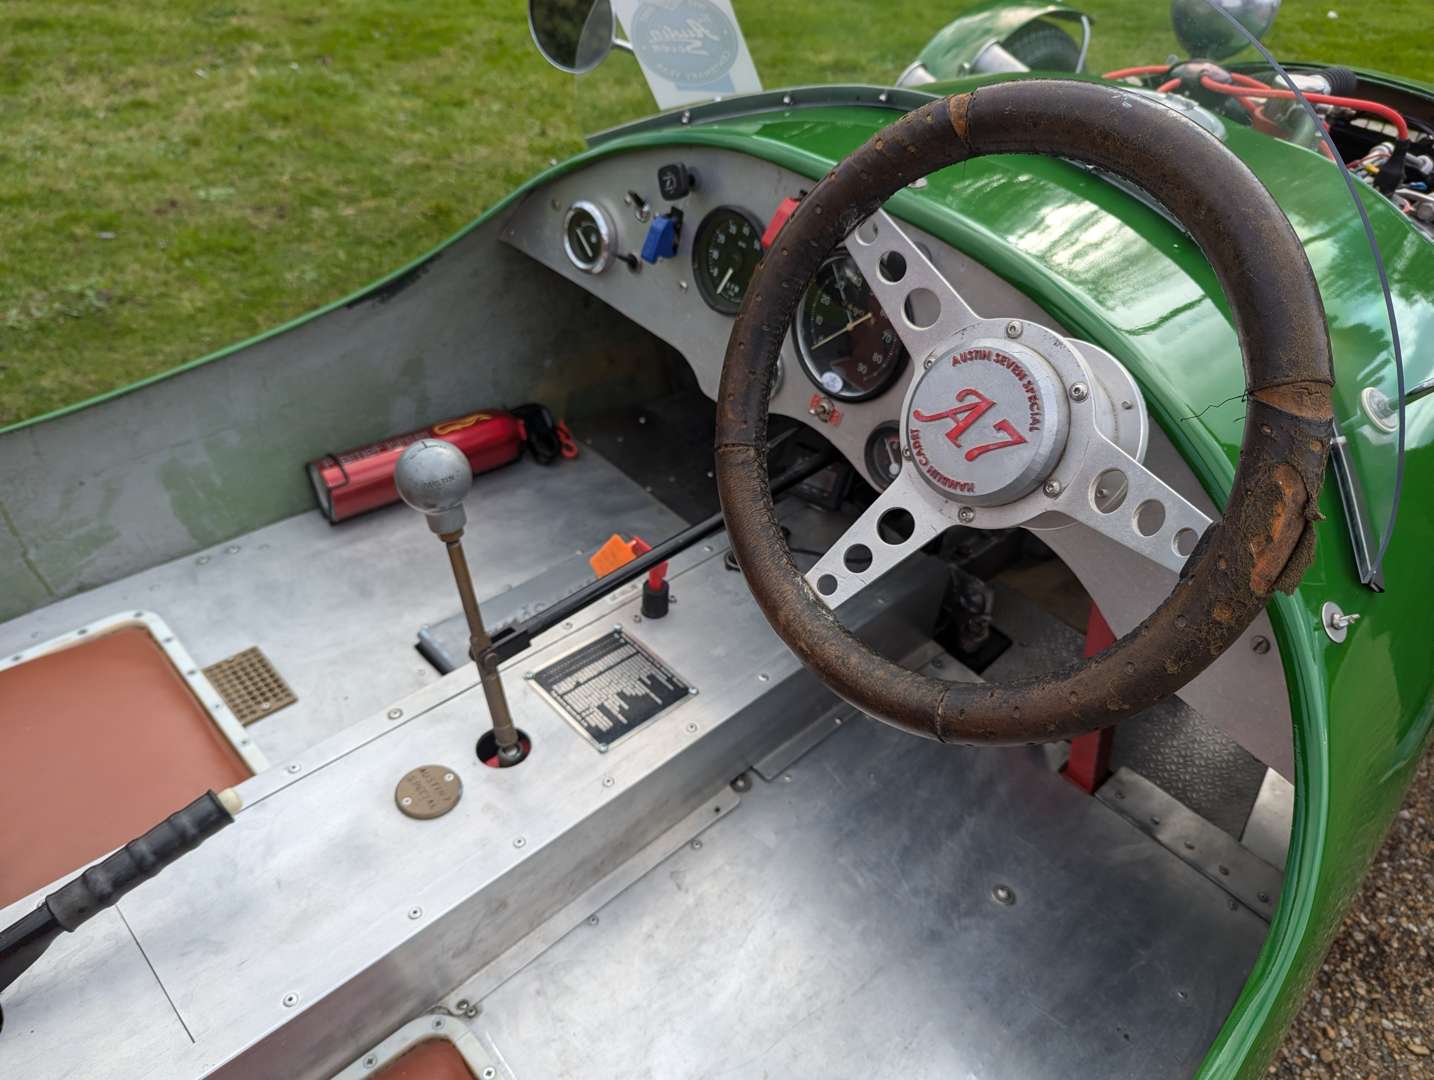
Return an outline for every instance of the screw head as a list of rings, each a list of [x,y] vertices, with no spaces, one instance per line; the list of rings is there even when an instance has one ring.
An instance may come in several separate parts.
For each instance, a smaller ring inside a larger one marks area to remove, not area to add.
[[[1257,635],[1251,642],[1252,651],[1259,655],[1264,655],[1269,653],[1271,648],[1271,644],[1270,640],[1262,635]]]
[[[752,786],[752,781],[749,773],[742,773],[731,782],[732,789],[740,793],[744,793],[751,790]]]
[[[1008,906],[1014,905],[1016,901],[1016,895],[1014,891],[1010,886],[1003,884],[997,884],[992,888],[991,893],[992,899],[1001,905]]]
[[[961,507],[958,512],[958,519],[963,523],[971,523],[975,518],[975,511],[968,507]]]
[[[481,1074],[481,1080],[495,1080],[496,1074],[496,1070],[490,1066],[485,1068],[484,1068]]]
[[[926,357],[923,363],[924,369],[930,369],[934,364],[935,358],[934,354]]]
[[[396,720],[400,718],[404,715],[403,710],[399,708],[390,708],[387,713],[387,718],[391,720]]]
[[[1048,479],[1043,486],[1043,491],[1046,496],[1053,498],[1057,497],[1063,492],[1063,487],[1060,481],[1055,479]]]
[[[1084,383],[1075,383],[1070,387],[1069,394],[1072,400],[1079,402],[1085,401],[1089,396],[1089,389]]]
[[[512,842],[514,848],[519,849],[523,848],[526,843],[525,837],[517,837]]]
[[[696,734],[699,729],[697,722],[689,722],[685,727],[686,732],[689,734]]]
[[[609,776],[605,776],[602,781],[602,786],[605,788],[609,788],[613,786],[615,782],[613,777]]]
[[[376,1066],[378,1059],[376,1055],[371,1054],[363,1059],[363,1067],[366,1069],[371,1069]]]
[[[282,1001],[282,1005],[287,1008],[291,1008],[295,1006],[299,999],[298,993],[290,991],[283,996]]]
[[[416,920],[422,917],[423,912],[422,908],[418,906],[411,907],[407,913],[409,920]]]
[[[903,447],[902,452],[902,457],[906,460],[912,460],[912,450],[908,447]]]
[[[1021,321],[1017,320],[1011,320],[1006,324],[1005,331],[1007,337],[1012,339],[1019,338],[1023,332],[1023,325]]]
[[[302,765],[296,761],[286,766],[286,771],[292,775],[301,771]]]

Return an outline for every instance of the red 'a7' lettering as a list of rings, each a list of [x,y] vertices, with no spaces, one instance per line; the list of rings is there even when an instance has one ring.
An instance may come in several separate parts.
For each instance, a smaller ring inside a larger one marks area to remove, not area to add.
[[[944,436],[957,447],[961,446],[960,438],[996,404],[975,388],[966,388],[956,394],[957,403],[953,408],[928,415],[916,409],[912,412],[913,419],[922,422],[931,422],[948,419],[954,422]],[[1003,440],[970,447],[963,456],[969,463],[991,451],[1023,444],[1027,441],[1006,418],[993,424],[994,430],[1008,437]]]

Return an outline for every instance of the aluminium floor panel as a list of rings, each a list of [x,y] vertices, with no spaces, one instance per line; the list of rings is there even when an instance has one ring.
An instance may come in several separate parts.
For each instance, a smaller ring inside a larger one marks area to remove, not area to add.
[[[514,1077],[651,1080],[675,1078],[918,1078],[1179,1077],[1191,1075],[1238,994],[1266,933],[1264,922],[1114,813],[1052,773],[1039,750],[946,748],[862,719],[847,723],[769,785],[758,779],[737,808],[485,999],[475,1025],[501,1054]]]

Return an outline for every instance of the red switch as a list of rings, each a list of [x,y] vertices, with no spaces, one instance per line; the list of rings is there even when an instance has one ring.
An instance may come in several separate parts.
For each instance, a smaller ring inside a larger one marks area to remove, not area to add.
[[[800,203],[800,199],[795,197],[789,197],[782,200],[770,220],[762,237],[763,250],[770,250],[777,237]]]

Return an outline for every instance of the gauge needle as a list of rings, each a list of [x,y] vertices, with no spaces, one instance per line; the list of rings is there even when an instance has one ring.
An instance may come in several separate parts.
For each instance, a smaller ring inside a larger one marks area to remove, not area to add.
[[[826,344],[851,331],[856,327],[873,318],[872,312],[868,312],[860,317],[853,320],[842,328],[811,346],[812,352]]]
[[[578,230],[575,235],[582,246],[585,254],[588,258],[593,258],[593,251],[591,246],[586,237],[581,230]]]
[[[716,291],[721,293],[732,276],[735,268],[729,268],[719,284]]]

